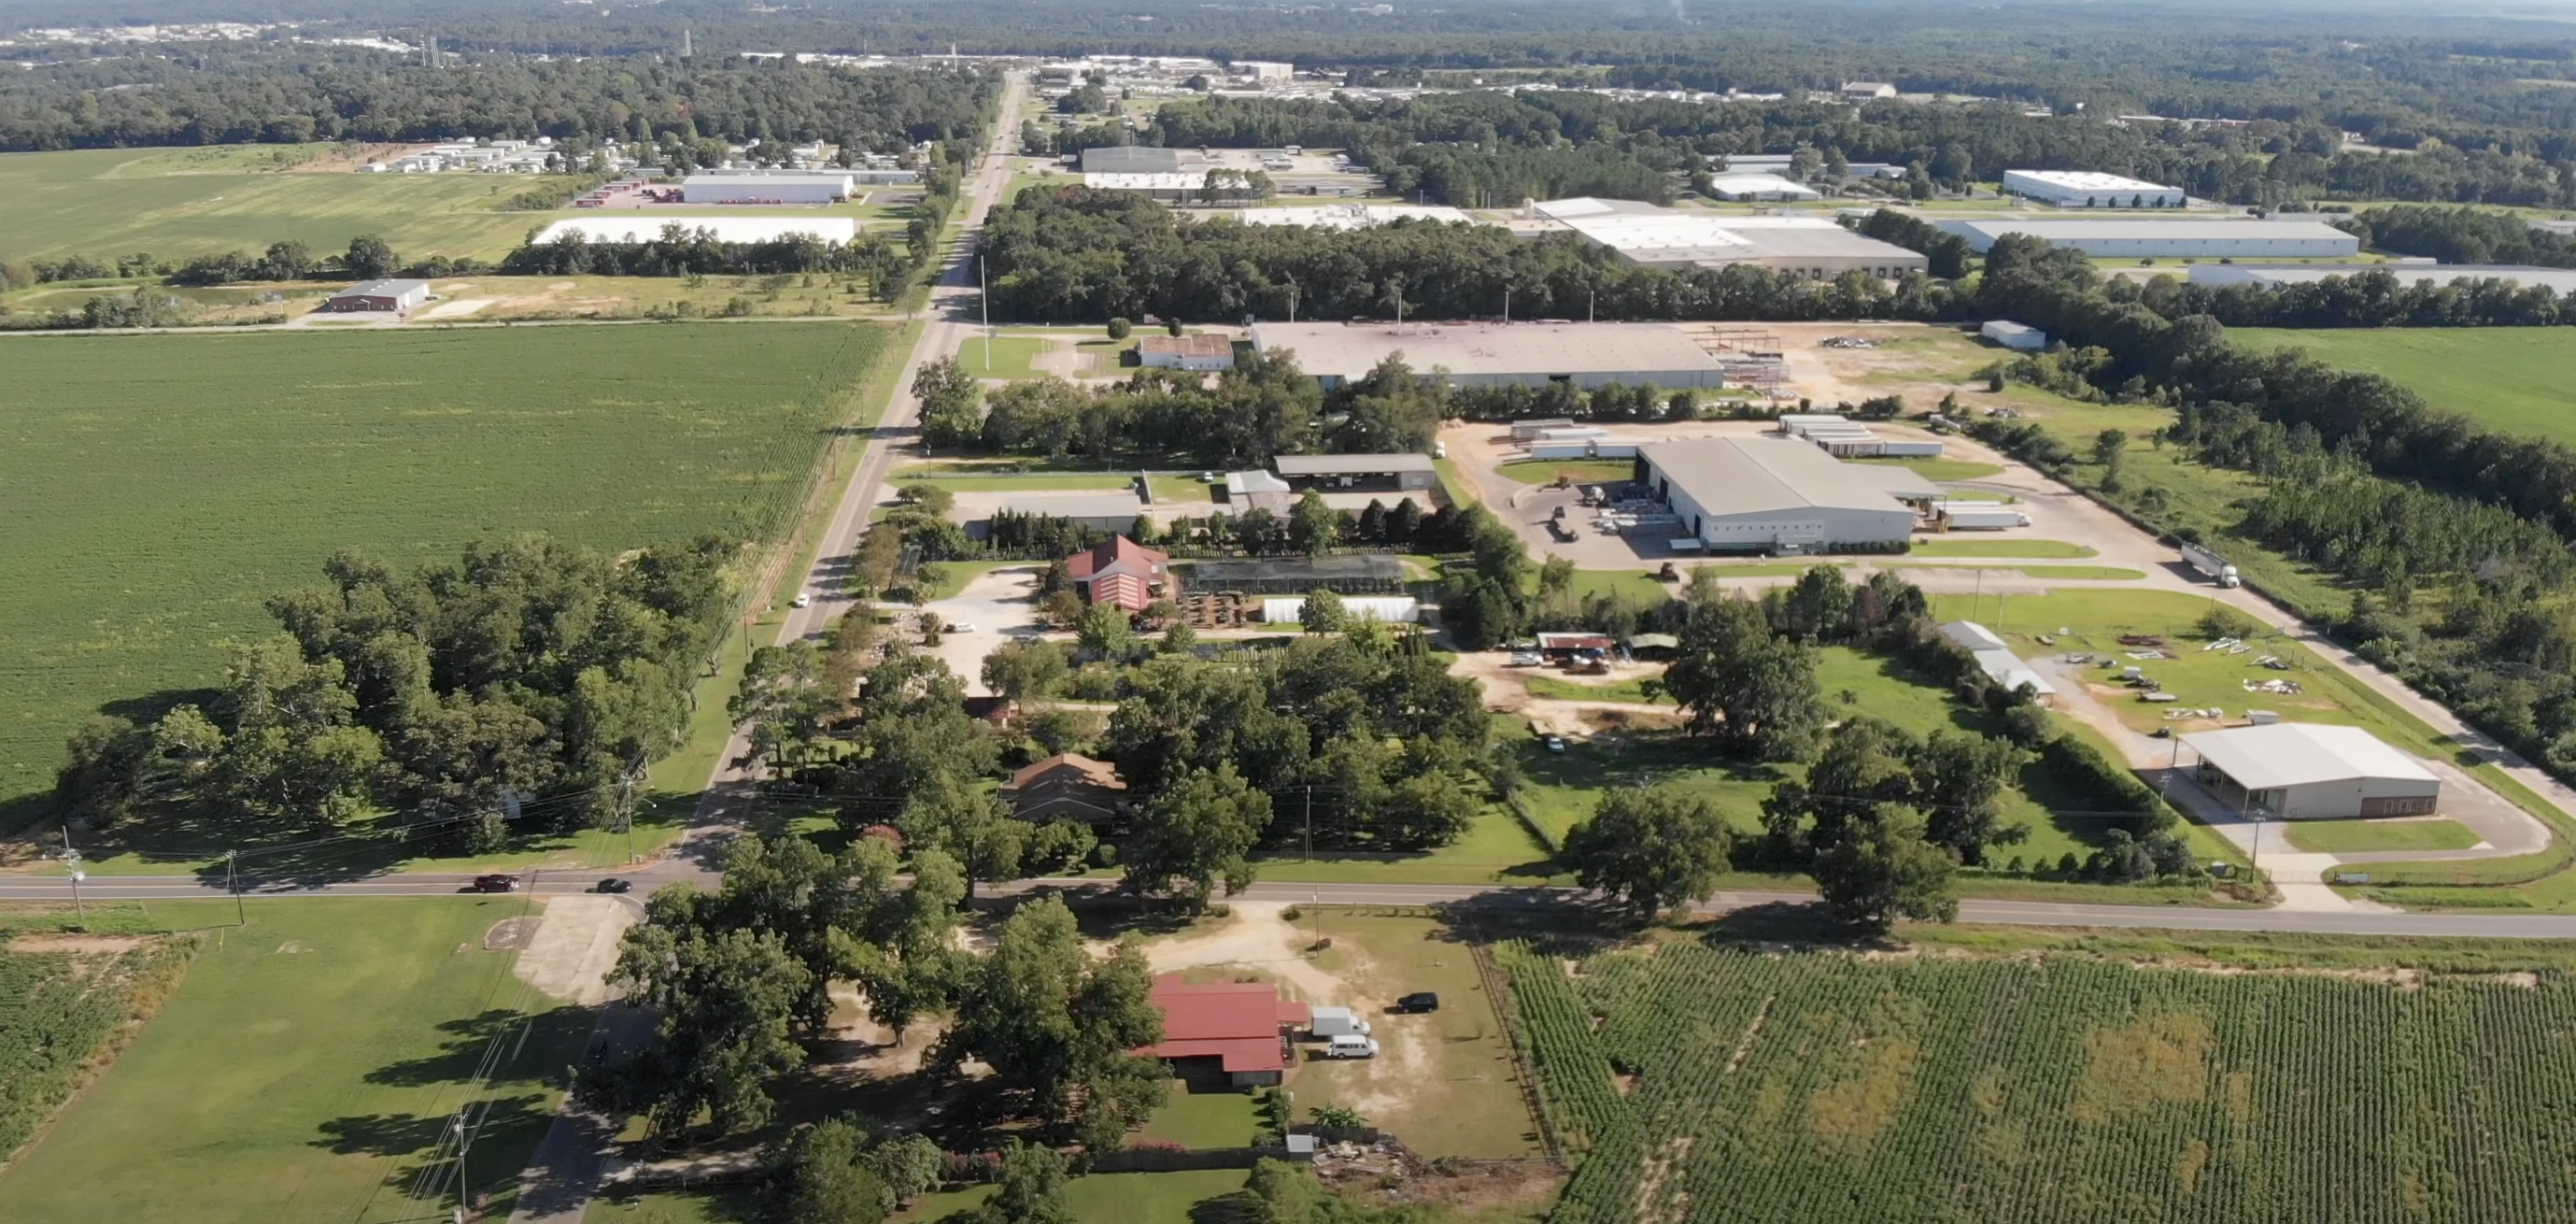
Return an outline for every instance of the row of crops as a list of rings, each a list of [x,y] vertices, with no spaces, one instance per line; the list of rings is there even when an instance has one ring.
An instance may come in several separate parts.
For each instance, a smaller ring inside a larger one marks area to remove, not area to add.
[[[181,962],[181,949],[155,942],[116,954],[91,954],[11,952],[0,942],[0,1163],[30,1138],[76,1085],[84,1066],[151,995],[162,989]]]
[[[2218,1222],[2521,1221],[2576,1218],[2576,992],[2553,980],[2536,985],[2436,979],[2414,989],[2323,975],[2218,975],[2086,961],[1864,960],[1829,954],[1769,954],[1678,944],[1593,957],[1576,967],[1521,944],[1499,949],[1552,1118],[1583,1156],[1552,1219],[1559,1224],[1698,1221]]]

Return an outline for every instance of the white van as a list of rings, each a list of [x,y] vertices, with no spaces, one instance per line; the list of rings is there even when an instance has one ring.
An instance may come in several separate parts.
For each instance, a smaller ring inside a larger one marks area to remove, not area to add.
[[[1357,1035],[1344,1035],[1331,1038],[1322,1051],[1324,1057],[1338,1059],[1352,1059],[1373,1058],[1379,1053],[1379,1043],[1370,1037]]]

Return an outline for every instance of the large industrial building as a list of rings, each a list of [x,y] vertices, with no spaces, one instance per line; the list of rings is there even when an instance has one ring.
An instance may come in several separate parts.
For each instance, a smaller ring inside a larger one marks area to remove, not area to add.
[[[1560,381],[1588,389],[1612,383],[1678,388],[1713,388],[1723,385],[1722,365],[1679,328],[1658,324],[1496,323],[1442,324],[1332,323],[1258,323],[1250,330],[1255,350],[1265,355],[1281,349],[1294,351],[1300,368],[1331,389],[1364,377],[1386,357],[1398,354],[1416,374],[1427,376],[1438,370],[1450,386],[1538,385]]]
[[[1637,201],[1580,197],[1530,204],[1530,218],[1547,224],[1522,227],[1521,232],[1534,236],[1561,226],[1610,248],[1634,264],[1673,269],[1753,265],[1822,280],[1856,270],[1881,279],[1894,279],[1909,271],[1928,271],[1928,259],[1923,254],[1864,236],[1822,217],[1684,212]]]
[[[2102,258],[2341,258],[2357,255],[2360,245],[2358,237],[2320,222],[2259,219],[2087,219],[2053,220],[1960,219],[1937,222],[1939,229],[1964,237],[1974,251],[1982,253],[2007,234],[2023,234]]]
[[[696,174],[687,176],[681,184],[682,202],[690,204],[828,204],[848,199],[856,191],[852,174],[845,172],[795,172]]]
[[[2287,723],[2276,723],[2185,734],[2179,740],[2199,756],[2197,779],[2224,803],[2244,813],[2275,819],[2336,819],[2426,814],[2438,809],[2441,783],[2423,764],[2357,727]]]
[[[2544,288],[2560,294],[2576,293],[2576,269],[2475,265],[2380,265],[2364,268],[2304,265],[2266,266],[2198,264],[2191,268],[2189,278],[2192,285],[2253,285],[2268,288],[2320,283],[2330,279],[2386,275],[2407,286],[2429,283],[2448,287],[2460,281],[2498,280],[2522,288]]]
[[[1207,166],[1207,160],[1196,151],[1144,146],[1112,146],[1087,149],[1080,154],[1080,167],[1084,174],[1166,174],[1187,172],[1202,173]]]
[[[2031,171],[2009,170],[2002,175],[2002,190],[2007,194],[2065,207],[2092,208],[2179,208],[2187,205],[2187,195],[2180,189],[2113,174],[2079,171]]]
[[[720,217],[673,216],[637,213],[622,215],[603,214],[551,223],[532,240],[541,244],[569,237],[592,243],[635,243],[659,239],[667,228],[676,226],[686,234],[705,229],[721,243],[749,243],[775,241],[796,234],[807,235],[829,244],[847,244],[859,233],[856,219],[843,216],[738,216]]]
[[[1713,551],[1769,551],[1903,543],[1909,539],[1919,519],[1916,506],[1942,497],[1940,489],[1905,467],[1845,464],[1805,441],[1768,436],[1723,436],[1648,444],[1638,451],[1645,485],[1679,519],[1676,537]]]
[[[1470,223],[1474,219],[1462,210],[1445,206],[1334,204],[1315,206],[1285,206],[1241,209],[1232,215],[1243,224],[1346,230],[1372,228],[1402,220],[1415,220],[1442,223]]]
[[[1809,201],[1821,199],[1822,193],[1777,174],[1756,172],[1719,174],[1712,177],[1708,193],[1719,199],[1733,201]]]

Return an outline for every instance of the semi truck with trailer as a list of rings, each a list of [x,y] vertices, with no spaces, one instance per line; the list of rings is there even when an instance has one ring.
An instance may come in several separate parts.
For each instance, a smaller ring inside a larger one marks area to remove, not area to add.
[[[2222,587],[2234,588],[2241,585],[2241,578],[2235,566],[2213,551],[2199,545],[2186,542],[2180,546],[2181,555],[2187,564]]]

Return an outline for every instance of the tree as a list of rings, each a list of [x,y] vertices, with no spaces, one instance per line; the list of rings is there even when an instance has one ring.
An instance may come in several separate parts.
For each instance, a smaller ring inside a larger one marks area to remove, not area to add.
[[[1082,1123],[1095,1138],[1139,1123],[1159,1104],[1167,1076],[1159,1062],[1127,1053],[1162,1040],[1162,1016],[1150,1001],[1151,968],[1132,938],[1102,962],[1086,952],[1072,915],[1059,898],[1049,897],[1021,908],[1004,923],[991,953],[973,962],[963,976],[954,1007],[955,1022],[935,1053],[940,1065],[951,1067],[970,1057],[987,1063],[1004,1085],[1028,1091],[1042,1115],[1053,1121]]]
[[[1309,487],[1291,508],[1288,531],[1290,546],[1312,557],[1329,553],[1339,537],[1340,521],[1337,512],[1328,505],[1318,490]]]
[[[877,1144],[866,1154],[866,1162],[882,1183],[888,1196],[899,1206],[936,1190],[940,1186],[943,1154],[938,1143],[923,1135],[913,1134]]]
[[[1319,590],[1308,595],[1300,604],[1299,621],[1305,633],[1313,634],[1339,632],[1347,628],[1349,617],[1342,600],[1337,594],[1328,590]]]
[[[1004,1148],[999,1190],[969,1217],[973,1224],[1078,1224],[1078,1219],[1066,1198],[1067,1164],[1064,1156],[1050,1147],[1013,1140]]]
[[[1639,921],[1649,921],[1666,909],[1707,898],[1728,865],[1734,835],[1724,818],[1706,799],[1668,786],[1650,790],[1620,789],[1604,794],[1591,817],[1567,831],[1560,858],[1574,869],[1579,885],[1619,899]]]
[[[1933,733],[1911,756],[1915,803],[1925,814],[1927,840],[1950,851],[1962,864],[1981,865],[1988,845],[2012,845],[2028,838],[2028,825],[2002,823],[2004,796],[2021,766],[2033,757],[2008,739],[1944,730]]]
[[[1063,647],[1057,643],[1034,639],[1016,639],[1004,643],[986,656],[982,666],[982,680],[996,695],[1014,703],[1051,693],[1063,682],[1070,669]]]
[[[1782,603],[1789,635],[1802,642],[1838,642],[1850,637],[1853,596],[1851,587],[1838,567],[1819,565],[1808,569],[1788,591]]]
[[[938,448],[962,448],[980,441],[983,431],[982,390],[980,384],[953,355],[922,365],[910,389],[920,406],[919,419],[922,436],[926,444]]]
[[[392,248],[382,238],[372,235],[362,235],[351,240],[343,259],[344,270],[353,278],[360,280],[382,279],[394,275],[399,266],[399,260]]]
[[[1957,906],[1950,889],[1954,865],[1947,851],[1925,840],[1923,819],[1903,806],[1882,803],[1852,825],[1849,835],[1817,856],[1809,870],[1828,908],[1844,921],[1862,929],[1884,933],[1898,917],[1945,922],[1955,919]]]
[[[1084,608],[1075,625],[1078,647],[1089,658],[1123,660],[1133,647],[1134,635],[1131,616],[1125,609],[1113,603],[1093,603]]]
[[[1358,1110],[1344,1105],[1326,1104],[1310,1107],[1310,1120],[1318,1127],[1341,1130],[1356,1130],[1367,1126],[1366,1120]]]
[[[1692,590],[1676,658],[1665,674],[1664,685],[1689,717],[1692,731],[1715,736],[1723,747],[1735,754],[1762,760],[1803,759],[1824,727],[1826,716],[1811,649],[1772,634],[1760,608],[1749,601],[1729,596],[1710,583]]]
[[[1106,326],[1106,332],[1108,339],[1114,342],[1122,342],[1132,334],[1133,324],[1125,317],[1112,317]]]
[[[1139,806],[1131,839],[1124,850],[1127,884],[1139,893],[1175,895],[1194,909],[1202,909],[1220,881],[1229,895],[1240,893],[1252,881],[1253,869],[1247,857],[1273,816],[1270,796],[1249,786],[1228,762],[1213,771],[1193,770]]]
[[[792,1036],[797,1007],[811,985],[811,975],[774,932],[743,930],[711,932],[685,924],[649,921],[630,929],[613,978],[631,1003],[659,1017],[652,1041],[644,1050],[581,1080],[590,1102],[623,1112],[645,1114],[650,1134],[659,1142],[679,1138],[705,1112],[716,1132],[729,1134],[764,1126],[775,1113],[766,1080],[802,1065],[806,1054]],[[665,895],[695,891],[674,885],[653,897],[652,910],[669,910]]]
[[[773,1179],[763,1206],[762,1218],[775,1224],[877,1224],[885,1218],[894,1196],[868,1158],[863,1128],[848,1119],[835,1118],[793,1133],[772,1157]]]
[[[2129,438],[2125,430],[2111,428],[2099,431],[2092,444],[2092,461],[2103,468],[2116,470],[2125,453]]]
[[[742,729],[750,750],[746,760],[769,772],[793,761],[818,738],[824,719],[842,700],[823,684],[823,659],[810,642],[798,641],[787,645],[756,648],[748,662],[736,694],[728,701],[727,714]]]

